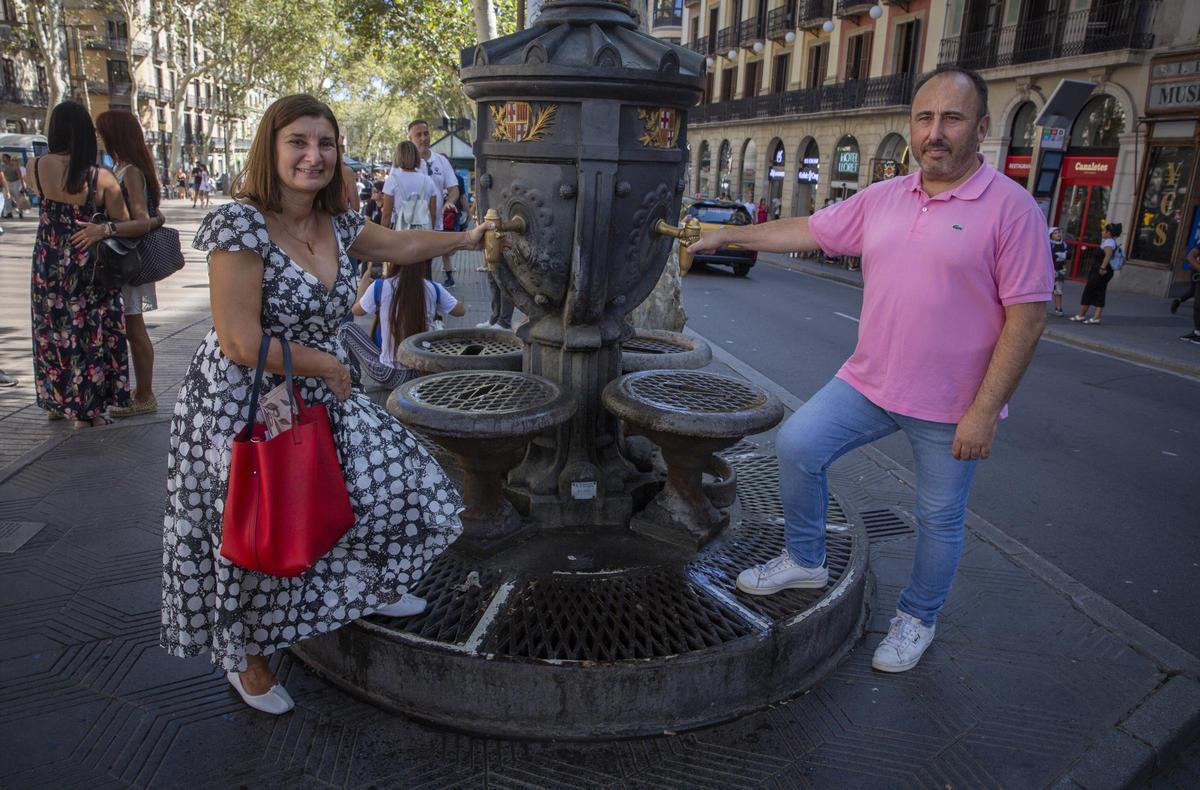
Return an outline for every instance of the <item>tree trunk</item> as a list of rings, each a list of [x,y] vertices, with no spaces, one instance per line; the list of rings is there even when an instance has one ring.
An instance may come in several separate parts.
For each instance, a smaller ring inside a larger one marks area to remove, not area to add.
[[[47,75],[48,102],[43,131],[48,129],[50,116],[54,108],[67,93],[60,71],[62,66],[60,30],[65,30],[63,0],[27,0],[16,4],[22,12],[21,16],[27,20],[31,38],[36,46]]]
[[[477,37],[477,41],[481,43],[497,38],[497,22],[494,7],[491,0],[472,0],[473,13]]]

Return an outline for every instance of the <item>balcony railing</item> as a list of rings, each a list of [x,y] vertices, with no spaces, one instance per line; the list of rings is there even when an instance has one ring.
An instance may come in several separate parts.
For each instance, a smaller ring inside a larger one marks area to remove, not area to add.
[[[821,27],[822,24],[832,16],[832,0],[798,0],[796,15],[797,26],[807,30]]]
[[[766,34],[768,38],[775,40],[780,40],[784,38],[788,32],[793,31],[793,12],[786,6],[771,10],[768,14]]]
[[[711,54],[712,50],[710,46],[710,41],[709,37],[705,36],[696,41],[688,42],[686,45],[689,49],[702,55],[707,55]]]
[[[12,86],[0,86],[0,102],[13,104],[25,107],[48,107],[48,92],[40,89],[28,90]]]
[[[663,12],[656,10],[652,18],[652,27],[656,28],[661,27],[678,27],[682,26],[682,14],[681,10],[678,12],[671,10]]]
[[[114,36],[103,36],[88,40],[86,46],[90,49],[104,49],[124,53],[128,51],[129,42],[127,38]],[[150,48],[148,44],[134,39],[132,49],[134,57],[143,57],[149,54]]]
[[[1157,0],[1142,0],[1138,2],[1114,4],[1068,14],[1052,24],[1043,19],[1004,27],[998,31],[986,30],[943,40],[939,56],[939,62],[981,69],[1125,49],[1148,50],[1154,46],[1152,23]]]
[[[857,80],[760,96],[750,97],[697,107],[691,111],[689,119],[692,123],[770,118],[789,115],[844,111],[865,108],[879,108],[906,105],[910,103],[915,74],[899,73],[865,80]]]
[[[174,102],[174,93],[170,88],[161,87],[157,89],[159,102],[170,103]]]
[[[748,47],[757,41],[762,41],[765,37],[765,32],[766,18],[754,16],[741,21],[739,27],[738,44],[744,47]]]
[[[725,52],[736,47],[738,30],[736,26],[731,26],[723,29],[719,30],[716,39],[716,50],[719,52]]]
[[[874,0],[838,0],[837,5],[837,16],[842,17],[858,16],[869,12],[870,8],[875,4]]]
[[[109,85],[107,82],[93,81],[89,80],[87,83],[88,92],[92,94],[105,95],[109,94]]]

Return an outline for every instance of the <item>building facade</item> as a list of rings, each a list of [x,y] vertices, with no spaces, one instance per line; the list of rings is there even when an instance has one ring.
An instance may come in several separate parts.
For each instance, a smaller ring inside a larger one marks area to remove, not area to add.
[[[139,117],[156,160],[164,169],[189,168],[194,161],[204,161],[212,172],[223,172],[227,133],[231,142],[233,168],[241,168],[257,121],[271,98],[256,89],[248,91],[243,101],[231,102],[227,85],[210,70],[192,79],[185,89],[170,54],[186,44],[169,31],[138,26],[145,17],[127,18],[103,0],[65,0],[61,28],[55,32],[61,51],[60,61],[69,98],[85,103],[94,117],[109,109],[128,109]],[[33,49],[8,49],[0,62],[0,130],[24,133],[43,133],[48,99],[44,59]],[[0,31],[26,25],[12,0],[0,0]],[[213,55],[201,42],[196,42],[194,62],[202,63]],[[180,136],[179,155],[173,162],[171,154],[176,135]]]
[[[878,181],[908,172],[916,164],[908,149],[908,108],[915,80],[942,62],[976,68],[989,83],[991,129],[980,150],[996,168],[1028,185],[1034,150],[1061,150],[1055,177],[1035,191],[1051,225],[1061,226],[1072,249],[1071,275],[1082,279],[1096,261],[1103,221],[1123,223],[1130,264],[1111,287],[1163,295],[1184,279],[1181,250],[1192,227],[1198,199],[1196,155],[1200,109],[1200,59],[1189,55],[1199,48],[1200,4],[1186,0],[917,0],[876,3],[847,0],[688,0],[682,22],[684,45],[707,56],[708,70],[704,102],[690,115],[691,192],[755,200],[765,197],[777,216],[803,216]],[[1093,94],[1068,128],[1040,132],[1034,120],[1063,78],[1094,83]],[[1155,85],[1161,101],[1147,104]]]

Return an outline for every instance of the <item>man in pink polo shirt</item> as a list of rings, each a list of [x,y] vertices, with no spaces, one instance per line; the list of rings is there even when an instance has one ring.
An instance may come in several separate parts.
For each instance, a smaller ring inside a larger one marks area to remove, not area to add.
[[[921,167],[918,173],[881,182],[810,217],[786,219],[755,226],[729,227],[705,234],[691,249],[695,252],[714,250],[730,242],[761,251],[783,252],[822,249],[830,256],[862,256],[864,291],[857,349],[834,377],[781,427],[777,440],[786,543],[782,556],[740,573],[736,586],[750,594],[766,595],[790,588],[825,587],[825,526],[829,465],[846,452],[900,430],[910,439],[916,467],[918,536],[913,569],[888,633],[874,653],[874,668],[897,673],[913,668],[933,640],[937,614],[946,602],[961,553],[967,500],[977,461],[988,458],[999,421],[1033,354],[1044,325],[1052,289],[1053,271],[1044,217],[1029,193],[988,166],[976,152],[989,127],[986,83],[971,70],[941,66],[915,87],[910,116],[910,145]]]

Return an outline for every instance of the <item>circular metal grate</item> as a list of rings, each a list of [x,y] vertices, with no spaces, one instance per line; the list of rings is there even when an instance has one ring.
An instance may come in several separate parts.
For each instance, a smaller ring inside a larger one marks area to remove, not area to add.
[[[470,336],[442,337],[420,343],[420,349],[432,353],[456,356],[493,356],[522,351],[519,339],[514,336],[510,338],[498,338],[491,335],[474,337]]]
[[[653,338],[639,336],[635,336],[624,342],[621,347],[623,352],[628,352],[650,354],[675,354],[687,352],[692,350],[691,346]]]
[[[416,380],[409,392],[413,401],[425,405],[469,413],[492,414],[516,412],[545,405],[557,398],[558,394],[549,384],[527,375],[505,371],[478,371],[459,374],[445,374]]]
[[[707,413],[734,413],[763,406],[769,400],[762,391],[731,378],[693,371],[656,371],[642,375],[635,374],[629,384],[630,393],[645,403],[665,409]]]

